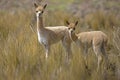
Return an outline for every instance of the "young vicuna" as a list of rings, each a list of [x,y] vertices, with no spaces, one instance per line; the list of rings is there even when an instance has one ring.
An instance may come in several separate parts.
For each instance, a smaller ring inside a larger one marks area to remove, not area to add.
[[[34,5],[36,9],[37,24],[37,33],[39,42],[45,47],[46,53],[46,57],[47,59],[50,50],[50,46],[55,43],[61,40],[62,40],[62,43],[67,53],[66,57],[69,58],[71,53],[72,53],[71,50],[71,42],[72,42],[69,36],[69,33],[67,29],[69,29],[65,26],[61,26],[49,27],[44,27],[43,22],[43,18],[42,14],[43,14],[45,7],[46,9],[47,4],[43,6],[39,5],[39,7],[35,2]]]
[[[87,63],[86,59],[87,57],[88,50],[91,46],[93,48],[94,52],[96,55],[98,59],[98,65],[97,72],[99,69],[100,66],[101,68],[101,64],[104,58],[107,63],[107,58],[106,54],[105,49],[108,39],[106,34],[101,31],[96,31],[82,32],[78,34],[75,34],[75,31],[76,27],[74,27],[78,24],[78,20],[76,23],[69,23],[67,20],[66,22],[68,26],[69,35],[72,41],[74,41],[81,49],[81,50],[84,54],[84,58],[86,65]]]

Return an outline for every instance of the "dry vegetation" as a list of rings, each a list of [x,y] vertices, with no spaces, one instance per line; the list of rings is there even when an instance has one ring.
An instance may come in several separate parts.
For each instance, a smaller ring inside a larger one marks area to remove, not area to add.
[[[46,62],[44,51],[45,52],[43,47],[42,45],[38,43],[37,36],[36,34],[32,32],[29,26],[29,25],[31,21],[31,15],[35,14],[29,11],[28,12],[24,11],[20,11],[13,13],[9,13],[6,11],[1,11],[0,14],[0,80],[104,80],[103,76],[103,75],[97,73],[96,70],[97,65],[97,60],[92,50],[89,51],[88,58],[88,64],[90,75],[89,75],[87,70],[85,68],[83,57],[82,53],[80,51],[74,43],[72,44],[73,56],[70,64],[66,64],[65,59],[65,52],[62,46],[61,47],[61,42],[56,44],[52,46],[51,50],[51,54]],[[120,55],[120,31],[119,27],[120,25],[120,21],[118,17],[113,13],[108,14],[103,11],[97,11],[93,13],[91,13],[86,15],[84,19],[80,20],[79,19],[78,31],[81,31],[85,29],[88,30],[90,29],[95,30],[101,30],[106,33],[109,37],[109,47],[111,48],[107,53],[109,60],[109,67],[107,71],[106,69],[106,78],[105,80],[119,80],[120,78],[120,56],[117,55]],[[69,19],[72,21],[78,20],[78,18],[74,17],[71,18],[71,14],[64,12],[58,11],[54,11],[56,12],[50,12],[45,14],[44,17],[45,25],[47,26],[64,25],[64,20]],[[33,29],[36,29],[35,25]],[[112,27],[115,26],[115,28]],[[88,26],[90,27],[85,27]]]

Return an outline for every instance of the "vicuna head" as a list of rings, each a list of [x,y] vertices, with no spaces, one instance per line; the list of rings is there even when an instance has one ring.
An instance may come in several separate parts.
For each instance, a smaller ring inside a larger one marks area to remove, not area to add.
[[[74,23],[70,23],[67,21],[66,20],[67,27],[68,25],[68,30],[70,35],[74,33],[77,25],[78,23],[78,21],[77,21]]]
[[[43,13],[47,5],[46,3],[44,6],[40,5],[38,5],[35,3],[34,3],[36,14],[37,17],[40,17]]]
[[[69,23],[67,20],[66,23],[68,27],[68,29],[69,35],[72,41],[76,40],[77,38],[75,35],[75,30],[78,23],[78,21],[77,21],[74,23]],[[74,36],[73,37],[73,35],[74,35]]]

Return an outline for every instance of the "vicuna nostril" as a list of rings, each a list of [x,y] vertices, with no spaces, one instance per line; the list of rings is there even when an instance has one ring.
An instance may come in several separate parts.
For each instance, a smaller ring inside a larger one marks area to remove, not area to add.
[[[75,30],[75,28],[72,29]]]
[[[73,31],[72,29],[71,34]]]

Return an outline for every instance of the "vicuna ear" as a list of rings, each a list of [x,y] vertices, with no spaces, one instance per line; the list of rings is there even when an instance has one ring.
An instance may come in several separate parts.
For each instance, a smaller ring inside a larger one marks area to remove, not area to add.
[[[70,24],[67,20],[66,23],[68,26]]]
[[[75,26],[78,24],[78,21],[76,21]]]
[[[34,5],[36,9],[38,6],[35,2]]]
[[[45,9],[47,5],[46,3],[43,8]]]

